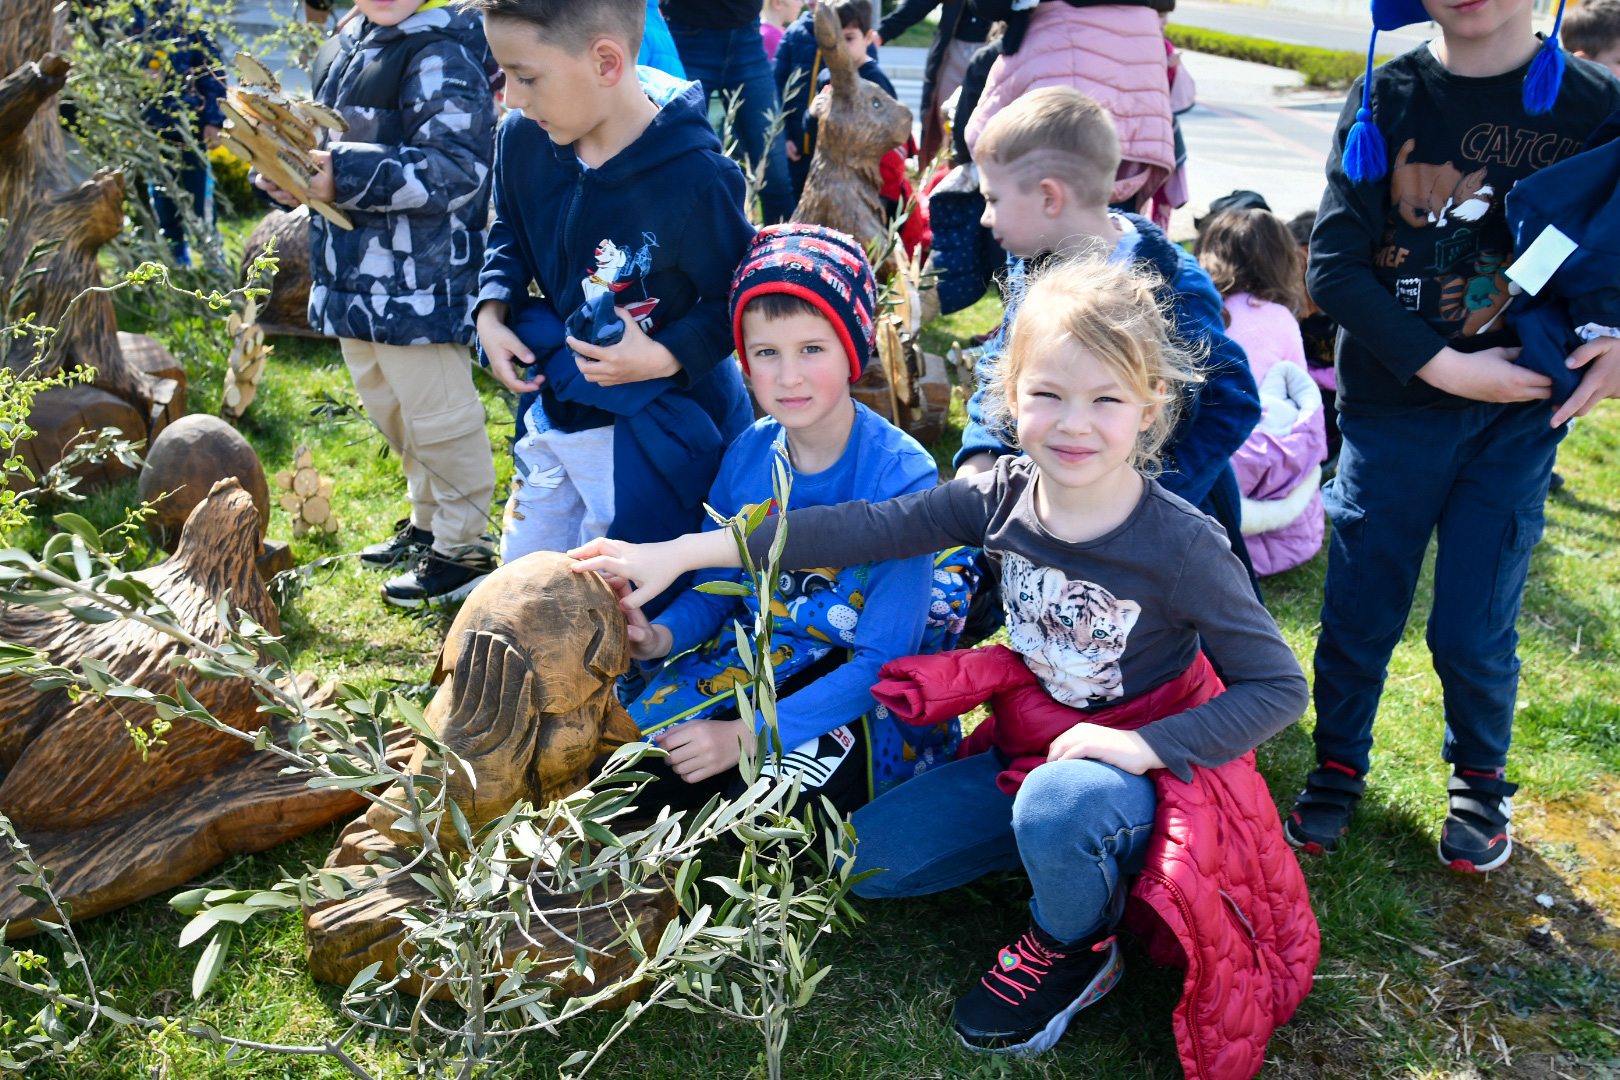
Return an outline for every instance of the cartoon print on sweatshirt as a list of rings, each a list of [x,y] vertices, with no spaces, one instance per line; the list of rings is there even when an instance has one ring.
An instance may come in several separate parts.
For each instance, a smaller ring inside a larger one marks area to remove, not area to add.
[[[1417,141],[1409,138],[1398,151],[1391,177],[1391,213],[1412,228],[1445,230],[1435,244],[1431,279],[1402,279],[1415,282],[1408,307],[1417,311],[1425,284],[1436,291],[1439,318],[1457,325],[1453,337],[1468,337],[1500,328],[1500,318],[1509,301],[1508,283],[1503,273],[1511,254],[1481,248],[1481,223],[1499,207],[1495,186],[1488,182],[1487,167],[1465,173],[1450,160],[1440,164],[1411,161]],[[1380,256],[1383,265],[1398,265],[1409,252],[1387,248]]]
[[[1118,599],[1102,586],[1083,580],[1069,580],[1057,569],[1037,566],[1015,552],[1003,554],[1003,600],[1009,634],[1009,647],[1018,652],[1054,699],[1077,708],[1119,698],[1124,694],[1120,662],[1130,633],[1142,610],[1135,601]]]
[[[660,246],[654,233],[642,232],[643,245],[634,253],[629,246],[621,246],[610,238],[603,238],[594,249],[595,268],[585,274],[581,284],[585,303],[589,303],[608,293],[619,294],[642,281],[652,270],[652,250]],[[652,312],[659,302],[658,298],[644,296],[641,300],[628,301],[614,300],[615,305],[626,309],[644,331],[651,331],[653,322]]]

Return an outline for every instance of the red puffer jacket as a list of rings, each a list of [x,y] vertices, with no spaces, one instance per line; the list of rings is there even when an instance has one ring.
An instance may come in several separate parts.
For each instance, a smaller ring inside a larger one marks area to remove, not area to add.
[[[1192,783],[1183,783],[1166,769],[1152,772],[1158,800],[1154,829],[1144,866],[1127,903],[1125,926],[1142,940],[1155,963],[1185,968],[1184,990],[1172,1018],[1178,1050],[1188,1080],[1248,1080],[1260,1071],[1271,1032],[1289,1019],[1311,988],[1320,950],[1319,932],[1301,869],[1283,837],[1275,805],[1250,753],[1213,770],[1195,766]],[[993,705],[993,742],[1017,765],[1029,762],[1012,787],[1040,762],[1029,760],[1034,742],[1046,742],[1079,721],[1130,729],[1196,705],[1224,689],[1202,653],[1185,675],[1129,702],[1083,714],[1047,696],[1020,657],[1002,646],[892,660],[883,668],[873,695],[905,723],[932,724],[988,700]],[[1000,778],[1005,791],[1013,769]]]

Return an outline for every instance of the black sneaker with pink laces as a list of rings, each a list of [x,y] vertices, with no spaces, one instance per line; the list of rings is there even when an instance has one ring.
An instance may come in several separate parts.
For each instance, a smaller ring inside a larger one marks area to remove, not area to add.
[[[955,1006],[953,1021],[955,1029],[967,1048],[1009,1054],[1030,1055],[1043,1052],[1059,1041],[1075,1013],[1101,999],[1116,985],[1124,969],[1116,939],[1107,929],[1070,944],[1063,944],[1032,922],[1031,927],[1017,942],[999,952],[995,965]]]

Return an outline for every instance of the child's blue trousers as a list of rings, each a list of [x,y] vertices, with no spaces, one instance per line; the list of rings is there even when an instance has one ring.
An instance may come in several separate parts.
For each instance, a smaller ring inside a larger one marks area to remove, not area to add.
[[[1062,942],[1074,942],[1105,926],[1119,910],[1114,901],[1126,878],[1141,869],[1154,821],[1157,799],[1153,781],[1094,760],[1076,759],[1044,763],[1030,773],[1015,796],[1004,794],[995,781],[1007,762],[993,749],[931,770],[904,782],[855,812],[851,819],[858,836],[855,870],[883,870],[855,887],[856,894],[870,898],[912,896],[937,892],[968,883],[994,870],[1026,870],[1033,888],[1032,915],[1039,926]]]
[[[1343,442],[1337,476],[1325,488],[1323,501],[1333,525],[1315,666],[1316,744],[1318,762],[1331,761],[1363,772],[1368,768],[1373,724],[1392,653],[1404,631],[1428,543],[1438,533],[1433,600],[1426,638],[1443,690],[1445,733],[1442,757],[1455,765],[1490,771],[1504,766],[1511,738],[1519,670],[1516,625],[1533,548],[1543,533],[1545,499],[1557,447],[1567,428],[1551,428],[1552,406],[1544,402],[1479,404],[1456,410],[1418,409],[1372,415],[1348,413],[1339,416]]]

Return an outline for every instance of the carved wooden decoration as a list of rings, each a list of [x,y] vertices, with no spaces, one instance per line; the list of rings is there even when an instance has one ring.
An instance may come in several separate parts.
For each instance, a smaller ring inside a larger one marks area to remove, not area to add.
[[[630,658],[624,620],[611,589],[598,576],[573,573],[570,559],[556,553],[536,553],[498,569],[472,593],[453,622],[432,678],[440,686],[425,715],[446,745],[471,765],[476,788],[463,773],[451,773],[447,788],[475,831],[523,799],[540,805],[584,787],[597,756],[640,736],[614,692],[615,679],[628,668]],[[316,979],[346,986],[362,967],[381,961],[383,977],[393,977],[402,932],[396,913],[426,895],[409,879],[391,883],[355,900],[330,903],[305,912],[310,972]],[[326,864],[334,868],[365,866],[367,851],[386,853],[407,862],[414,834],[394,830],[395,816],[375,803],[364,820],[350,825]],[[584,915],[579,938],[612,955],[592,958],[598,985],[633,969],[634,959],[611,920],[601,912]],[[663,890],[627,901],[646,947],[652,948],[675,911],[673,895]],[[506,949],[508,963],[520,950],[548,962],[552,971],[573,963],[573,944],[532,931],[546,947],[538,950],[514,934]],[[409,767],[424,771],[426,757],[418,747]],[[586,989],[578,980],[563,984],[567,993]]]
[[[306,337],[326,337],[308,323],[308,306],[311,283],[310,268],[309,209],[301,206],[293,210],[274,209],[260,221],[246,241],[242,259],[242,284],[247,284],[246,271],[274,241],[273,256],[277,261],[277,270],[270,284],[270,295],[262,299],[257,315],[258,324],[266,335],[288,335]]]
[[[909,140],[913,120],[910,110],[874,84],[859,77],[857,67],[844,44],[838,19],[829,4],[817,8],[815,26],[818,46],[831,74],[831,86],[814,97],[808,111],[818,122],[815,151],[801,199],[791,220],[824,225],[843,231],[867,247],[886,233],[881,196],[880,162],[884,154]]]
[[[137,357],[126,356],[118,335],[110,296],[93,294],[80,300],[64,324],[68,304],[87,288],[103,284],[97,251],[121,231],[125,180],[120,172],[104,169],[78,184],[69,172],[57,100],[70,66],[58,51],[65,39],[66,4],[43,0],[0,0],[0,143],[0,218],[9,223],[0,244],[0,306],[16,302],[16,314],[33,313],[40,325],[61,327],[47,357],[45,373],[82,368],[96,369],[95,385],[53,390],[36,427],[46,438],[34,449],[48,467],[80,428],[95,429],[117,412],[119,425],[130,438],[150,438],[184,409],[184,383],[152,373]],[[33,361],[31,348],[14,348],[7,362],[16,370]],[[27,295],[19,298],[10,291],[26,279]],[[108,398],[126,403],[130,411],[119,410]],[[54,251],[40,246],[60,241]]]
[[[228,122],[219,144],[338,227],[351,231],[354,225],[342,211],[310,195],[309,186],[320,169],[308,153],[318,147],[317,126],[344,132],[348,125],[341,115],[317,102],[287,98],[270,70],[247,52],[237,52],[235,63],[241,77],[241,85],[229,88],[222,107]]]
[[[220,418],[194,413],[168,426],[149,448],[138,484],[137,497],[143,503],[154,503],[155,513],[146,520],[146,528],[165,550],[173,552],[192,513],[219,481],[232,476],[249,493],[260,521],[255,538],[262,541],[269,523],[270,499],[265,473],[253,448],[241,434]]]
[[[0,810],[9,816],[39,863],[56,869],[55,889],[81,919],[120,907],[191,880],[231,855],[264,850],[359,809],[361,797],[338,789],[308,789],[303,776],[280,776],[281,759],[253,751],[249,743],[187,721],[178,722],[144,760],[125,723],[150,728],[153,714],[127,701],[114,705],[89,696],[73,701],[64,689],[37,691],[26,678],[12,677],[0,681]],[[254,570],[261,519],[252,499],[234,478],[219,482],[187,521],[175,556],[137,575],[174,611],[183,625],[203,640],[222,640],[215,607],[224,595],[274,633],[279,627],[277,612]],[[82,624],[67,614],[0,604],[0,639],[44,649],[55,663],[72,665],[92,657],[132,683],[170,693],[177,676],[167,662],[183,650],[168,636],[128,620]],[[189,672],[179,676],[212,714],[238,730],[257,730],[265,722],[251,688],[242,680],[205,680]],[[0,892],[0,920],[8,920],[12,937],[31,933],[40,906],[11,890]],[[309,680],[300,680],[307,697],[326,705]]]
[[[279,472],[276,477],[276,485],[283,492],[279,497],[279,505],[293,516],[293,535],[300,538],[311,532],[334,533],[340,528],[340,520],[331,508],[331,499],[336,484],[332,479],[321,477],[315,468],[313,454],[306,446],[299,446],[295,452],[294,469]]]
[[[227,328],[232,341],[222,395],[221,416],[234,423],[242,417],[255,399],[272,347],[264,342],[265,331],[257,322],[258,309],[253,299],[248,298],[241,313],[234,312],[227,318]]]

